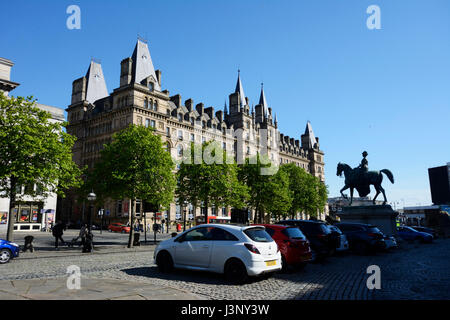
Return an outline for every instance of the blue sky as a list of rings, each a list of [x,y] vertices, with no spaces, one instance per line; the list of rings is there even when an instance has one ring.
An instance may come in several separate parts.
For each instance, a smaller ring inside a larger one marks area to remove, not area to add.
[[[225,100],[234,89],[239,67],[245,91],[251,103],[257,104],[262,80],[268,103],[277,114],[280,132],[299,139],[309,119],[325,153],[326,179],[331,196],[337,196],[345,181],[335,175],[337,162],[344,162],[354,167],[360,162],[362,151],[368,150],[369,169],[373,170],[390,169],[396,180],[393,186],[386,178],[383,182],[389,201],[397,202],[397,207],[431,204],[427,168],[450,163],[450,2],[445,0],[397,1],[366,0],[326,1],[211,0],[81,1],[9,1],[0,12],[0,25],[3,30],[0,55],[15,62],[10,80],[21,83],[12,95],[33,95],[42,103],[64,108],[70,103],[72,81],[86,73],[91,57],[100,58],[109,92],[119,85],[120,60],[132,55],[138,33],[147,39],[155,68],[162,70],[163,89],[168,89],[171,94],[181,93],[183,101],[189,98],[222,109]],[[81,7],[81,30],[68,30],[66,9],[71,3]],[[369,30],[366,25],[367,7],[374,4],[381,8],[381,30]]]

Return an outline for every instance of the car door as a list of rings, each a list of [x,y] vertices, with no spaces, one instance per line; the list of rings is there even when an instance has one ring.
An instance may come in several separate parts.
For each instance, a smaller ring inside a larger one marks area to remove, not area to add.
[[[182,266],[200,267],[205,268],[209,267],[212,243],[209,227],[199,227],[187,232],[177,243],[175,247],[175,264]]]
[[[218,227],[211,227],[210,231],[212,242],[212,247],[210,263],[210,267],[211,271],[215,271],[220,272],[228,259],[235,254],[235,245],[240,241],[237,237],[222,228]]]

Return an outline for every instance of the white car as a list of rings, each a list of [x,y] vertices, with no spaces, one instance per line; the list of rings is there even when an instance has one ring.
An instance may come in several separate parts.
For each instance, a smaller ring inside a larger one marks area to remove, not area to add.
[[[154,261],[161,272],[168,272],[175,268],[208,271],[224,274],[228,280],[237,283],[242,283],[250,276],[256,276],[264,274],[269,274],[281,270],[281,255],[275,242],[265,230],[264,226],[242,226],[219,224],[204,224],[192,228],[171,239],[161,242],[154,251]]]
[[[341,230],[335,226],[331,225],[329,225],[328,228],[334,232],[337,232],[339,235],[340,240],[339,247],[336,248],[336,251],[340,252],[349,250],[349,243],[347,238],[345,234],[343,234]]]

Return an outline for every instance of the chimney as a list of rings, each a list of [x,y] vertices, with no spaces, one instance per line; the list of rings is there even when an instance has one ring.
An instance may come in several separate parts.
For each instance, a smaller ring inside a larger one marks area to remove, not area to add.
[[[196,105],[196,109],[197,111],[201,116],[204,112],[204,104],[202,103],[200,103]]]
[[[130,58],[126,58],[121,61],[121,69],[120,82],[120,86],[124,86],[130,84],[132,79],[132,59]]]
[[[181,105],[181,96],[182,95],[178,94],[170,97],[170,101],[172,101],[177,107],[178,109]]]
[[[185,102],[185,106],[189,111],[190,112],[191,112],[194,104],[193,99],[189,98],[191,99],[187,99]]]
[[[82,77],[73,81],[72,91],[72,95],[71,104],[77,103],[82,101],[86,99],[86,88],[87,82],[86,77]]]

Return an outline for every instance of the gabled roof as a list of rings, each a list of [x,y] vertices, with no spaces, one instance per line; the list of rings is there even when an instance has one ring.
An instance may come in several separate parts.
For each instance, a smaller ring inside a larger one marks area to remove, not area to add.
[[[153,77],[155,81],[154,85],[154,89],[161,92],[161,88],[157,80],[155,70],[152,61],[147,43],[139,39],[138,40],[132,56],[133,64],[133,71],[132,75],[135,83],[141,83],[141,81],[151,76]]]
[[[235,93],[239,93],[240,97],[240,105],[242,106],[246,106],[245,95],[242,84],[240,77],[240,70],[238,70],[238,78],[236,86]]]
[[[92,104],[96,101],[103,98],[108,96],[108,92],[102,70],[101,64],[96,61],[92,59],[89,67],[85,77],[86,77],[87,81],[86,98],[87,101]]]
[[[317,141],[316,140],[314,133],[312,129],[311,123],[308,120],[306,127],[305,132],[304,134],[308,136],[311,147],[314,147]]]

